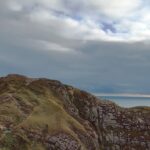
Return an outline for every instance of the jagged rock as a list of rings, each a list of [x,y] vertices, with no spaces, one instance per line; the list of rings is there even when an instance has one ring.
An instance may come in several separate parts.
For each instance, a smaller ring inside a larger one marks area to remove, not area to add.
[[[57,148],[59,150],[78,150],[82,147],[81,146],[78,142],[67,135],[62,133],[59,134],[54,136],[49,136],[46,140],[47,149],[52,150],[50,149],[55,149]]]
[[[16,75],[7,75],[9,76],[0,78],[0,149],[16,150],[27,149],[34,149],[39,146],[43,149],[52,150],[150,150],[150,107],[139,107],[128,109],[122,108],[110,101],[104,101],[90,94],[67,85],[65,85],[58,81],[45,79],[45,78],[36,79],[28,78],[24,76]]]

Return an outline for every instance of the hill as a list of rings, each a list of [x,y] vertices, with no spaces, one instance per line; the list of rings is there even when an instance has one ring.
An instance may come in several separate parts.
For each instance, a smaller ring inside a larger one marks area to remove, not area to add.
[[[41,78],[34,79],[19,75],[8,75],[8,76],[0,78],[0,150],[150,150],[150,107],[138,107],[129,109],[121,108],[114,103],[109,101],[104,101],[84,91],[82,91],[71,86],[65,85],[58,81]]]

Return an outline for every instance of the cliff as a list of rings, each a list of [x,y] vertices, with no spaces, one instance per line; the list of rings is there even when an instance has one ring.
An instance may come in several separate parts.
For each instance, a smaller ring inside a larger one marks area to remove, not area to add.
[[[88,93],[72,87],[72,86],[65,85],[58,81],[46,79],[45,78],[35,79],[28,78],[20,75],[9,75],[6,77],[1,77],[0,80],[0,149],[3,150],[150,150],[150,107],[139,107],[127,109],[128,108],[121,108],[114,103],[109,101],[104,101]]]

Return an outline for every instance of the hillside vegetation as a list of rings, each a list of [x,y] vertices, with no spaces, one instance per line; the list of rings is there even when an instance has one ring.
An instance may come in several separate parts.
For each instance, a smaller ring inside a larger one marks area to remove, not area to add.
[[[128,109],[122,108],[111,102],[98,99],[92,95],[71,86],[65,85],[58,81],[41,78],[34,79],[19,75],[8,75],[8,76],[0,78],[0,150],[150,150],[150,107],[139,107]]]

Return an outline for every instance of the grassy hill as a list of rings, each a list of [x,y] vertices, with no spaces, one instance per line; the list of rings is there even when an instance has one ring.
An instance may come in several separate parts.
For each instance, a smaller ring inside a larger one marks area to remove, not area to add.
[[[58,81],[41,78],[39,79],[33,79],[18,75],[7,75],[9,76],[0,78],[0,150],[77,150],[120,150],[125,149],[148,150],[150,147],[150,107],[128,109],[122,108],[111,102],[100,100],[90,94],[72,87],[65,85]]]

